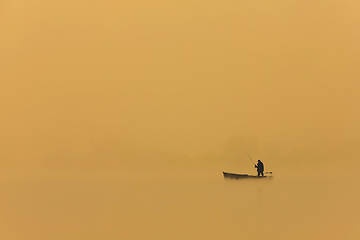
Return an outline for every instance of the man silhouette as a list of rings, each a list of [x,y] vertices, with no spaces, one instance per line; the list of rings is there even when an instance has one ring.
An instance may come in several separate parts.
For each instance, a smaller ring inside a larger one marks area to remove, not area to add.
[[[264,170],[264,165],[259,159],[257,165],[255,165],[255,169],[256,167],[257,169],[258,176],[264,176],[264,172],[263,174]]]

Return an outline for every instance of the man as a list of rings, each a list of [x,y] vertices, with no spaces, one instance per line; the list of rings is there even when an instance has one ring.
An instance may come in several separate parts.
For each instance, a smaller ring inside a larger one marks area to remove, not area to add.
[[[257,169],[258,176],[264,176],[264,172],[263,174],[264,170],[264,165],[259,159],[257,165],[255,165],[255,169],[256,167]]]

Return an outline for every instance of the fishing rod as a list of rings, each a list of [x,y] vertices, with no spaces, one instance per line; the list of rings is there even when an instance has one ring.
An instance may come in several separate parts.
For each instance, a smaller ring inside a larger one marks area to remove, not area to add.
[[[250,156],[243,147],[242,147],[245,152],[253,164],[256,166],[256,165]],[[266,172],[263,174],[272,174],[272,172]]]
[[[256,165],[250,156],[246,151],[244,148],[243,149],[253,164]]]

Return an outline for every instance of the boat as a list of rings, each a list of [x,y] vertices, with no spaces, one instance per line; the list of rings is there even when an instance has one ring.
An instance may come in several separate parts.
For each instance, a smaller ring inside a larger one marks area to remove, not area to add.
[[[238,179],[242,179],[257,178],[255,179],[262,178],[272,178],[272,176],[270,175],[259,176],[255,175],[242,174],[238,174],[234,173],[223,172],[224,178]]]

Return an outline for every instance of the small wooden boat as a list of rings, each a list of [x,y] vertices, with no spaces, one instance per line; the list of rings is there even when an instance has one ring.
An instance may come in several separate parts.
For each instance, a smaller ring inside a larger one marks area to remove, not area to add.
[[[238,179],[242,179],[257,178],[255,179],[260,178],[272,178],[272,176],[270,175],[259,176],[255,175],[241,174],[237,174],[233,173],[223,172],[224,178]]]

